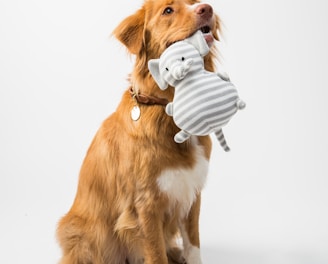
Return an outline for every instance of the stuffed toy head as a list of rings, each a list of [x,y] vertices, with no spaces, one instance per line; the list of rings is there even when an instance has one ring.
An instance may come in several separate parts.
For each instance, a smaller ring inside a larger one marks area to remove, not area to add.
[[[225,125],[238,110],[245,108],[245,103],[240,100],[235,86],[229,81],[222,78],[218,74],[204,70],[204,64],[203,57],[209,52],[209,48],[201,32],[197,31],[194,35],[184,40],[176,42],[168,47],[162,54],[159,59],[150,60],[148,63],[149,70],[160,89],[165,90],[169,85],[175,87],[175,92],[173,101],[166,106],[166,113],[173,117],[174,123],[182,130],[175,135],[174,139],[177,143],[181,143],[188,139],[191,135],[204,136],[214,132],[225,151],[229,151],[221,128]]]
[[[182,41],[175,42],[164,51],[159,59],[155,59],[149,60],[148,65],[150,71],[153,77],[157,83],[160,89],[164,90],[170,85],[174,87],[191,71],[197,71],[203,69],[204,65],[203,58],[210,50],[201,32],[197,30],[197,33],[193,35],[189,38]]]

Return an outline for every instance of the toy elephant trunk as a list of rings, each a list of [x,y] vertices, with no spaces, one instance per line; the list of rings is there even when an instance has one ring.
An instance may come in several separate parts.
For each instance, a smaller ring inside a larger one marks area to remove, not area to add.
[[[191,66],[193,62],[193,59],[189,58],[190,59],[183,60],[180,62],[181,61],[176,61],[171,67],[171,73],[173,78],[178,81],[182,80],[187,75],[190,70]]]

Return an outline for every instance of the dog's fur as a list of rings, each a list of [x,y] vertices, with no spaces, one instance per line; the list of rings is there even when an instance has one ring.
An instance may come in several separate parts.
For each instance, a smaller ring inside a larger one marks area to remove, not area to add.
[[[173,101],[174,87],[161,92],[148,71],[147,63],[149,59],[158,58],[167,46],[191,35],[202,26],[209,25],[215,39],[218,39],[219,19],[208,5],[201,4],[194,0],[146,0],[141,9],[121,22],[114,32],[115,37],[127,47],[128,51],[136,56],[135,66],[130,77],[131,86],[124,94],[116,111],[102,125],[96,135],[88,151],[82,166],[75,200],[70,210],[59,222],[57,236],[63,251],[62,264],[140,264],[158,264],[177,263],[200,264],[198,220],[200,209],[200,193],[205,181],[211,149],[210,137],[194,137],[182,144],[175,143],[173,137],[179,130],[161,105],[150,105],[139,104],[141,115],[138,121],[133,121],[130,116],[130,111],[136,103],[129,91],[131,87],[136,92]],[[204,58],[206,70],[214,71],[214,56],[212,52]],[[181,253],[176,243],[178,234],[182,236],[183,246]]]

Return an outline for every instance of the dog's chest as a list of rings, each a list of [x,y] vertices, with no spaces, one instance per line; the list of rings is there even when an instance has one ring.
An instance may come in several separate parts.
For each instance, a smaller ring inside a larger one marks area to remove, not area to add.
[[[158,185],[160,190],[161,191],[167,194],[170,204],[171,209],[176,208],[174,207],[179,206],[180,216],[183,217],[189,212],[190,208],[193,203],[195,199],[197,194],[201,191],[205,183],[208,169],[208,160],[205,158],[203,148],[197,144],[195,153],[196,157],[196,162],[192,168],[181,168],[166,170],[161,174],[157,180]]]

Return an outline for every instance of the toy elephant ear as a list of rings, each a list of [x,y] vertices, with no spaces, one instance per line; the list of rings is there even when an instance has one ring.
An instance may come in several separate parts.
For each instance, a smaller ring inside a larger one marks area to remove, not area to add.
[[[148,67],[152,76],[161,90],[165,90],[168,86],[168,84],[163,78],[160,73],[159,68],[159,59],[152,59],[148,61]]]
[[[194,46],[199,52],[202,57],[203,57],[209,53],[210,49],[203,35],[203,33],[199,30],[190,37],[184,40]]]

